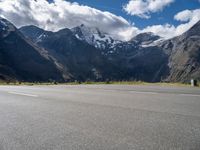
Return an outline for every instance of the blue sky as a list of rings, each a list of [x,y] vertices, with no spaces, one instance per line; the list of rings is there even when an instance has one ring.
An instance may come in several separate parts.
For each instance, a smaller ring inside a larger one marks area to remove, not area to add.
[[[72,28],[83,24],[90,28],[97,28],[101,31],[110,35],[115,39],[128,40],[140,33],[147,32],[151,32],[164,38],[167,39],[180,35],[192,27],[196,22],[200,20],[200,0],[0,0],[0,16],[9,20],[17,27],[29,25],[34,25],[49,31],[57,31],[64,28]]]
[[[165,8],[163,10],[156,13],[152,13],[150,19],[143,19],[139,17],[135,16],[127,15],[127,14],[123,9],[123,5],[127,4],[129,0],[69,0],[67,1],[73,2],[77,2],[80,4],[85,5],[96,8],[103,11],[108,11],[125,18],[129,21],[135,23],[136,26],[141,29],[146,27],[146,26],[158,24],[163,24],[167,23],[175,25],[179,25],[181,22],[174,20],[174,15],[183,10],[187,9],[191,10],[195,9],[200,8],[200,4],[198,0],[176,0],[176,1]]]

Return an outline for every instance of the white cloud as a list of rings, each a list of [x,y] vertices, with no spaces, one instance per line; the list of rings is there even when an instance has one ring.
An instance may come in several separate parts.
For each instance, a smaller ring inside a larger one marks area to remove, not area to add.
[[[150,13],[154,13],[160,11],[162,11],[164,8],[165,7],[169,5],[173,2],[175,1],[173,0],[130,0],[123,8],[127,13],[134,16],[138,16],[142,18],[146,18],[147,19],[151,17],[150,14]]]
[[[195,22],[199,20],[200,18],[200,9],[196,9],[194,10],[184,10],[178,13],[174,16],[174,19],[178,21],[195,21]]]
[[[176,34],[179,35],[186,31],[190,28],[196,23],[200,20],[200,9],[195,9],[197,10],[185,10],[181,12],[180,12],[174,16],[174,20],[175,19],[179,21],[189,21],[186,23],[184,23],[180,25],[176,28]]]
[[[193,11],[187,10],[185,10],[180,12],[174,16],[174,19],[178,21],[186,21],[190,20],[193,15]]]
[[[197,10],[185,10],[178,13],[174,16],[174,19],[178,21],[182,21],[186,22],[181,24],[176,27],[173,25],[168,24],[162,25],[157,25],[149,26],[142,30],[142,32],[152,32],[165,38],[170,38],[181,35],[183,33],[190,29],[192,26],[200,20],[200,9],[195,9]]]
[[[175,27],[176,26],[168,24],[160,25],[155,25],[149,26],[143,29],[139,29],[133,24],[132,24],[125,19],[121,17],[108,12],[101,11],[97,9],[71,2],[62,0],[56,0],[52,3],[50,3],[45,0],[0,0],[0,16],[6,18],[13,23],[18,27],[26,25],[35,25],[47,30],[56,31],[63,28],[70,28],[84,24],[90,27],[96,27],[118,39],[123,40],[128,40],[137,34],[143,32],[152,32],[156,34],[165,38],[170,38],[179,35],[183,33],[193,26],[196,22],[200,20],[200,9],[192,10],[185,10],[176,14],[174,17],[175,20],[183,22],[179,26]],[[155,11],[161,9],[161,5],[163,8],[164,6],[154,0],[155,2],[148,7]],[[173,0],[168,0],[169,2]]]
[[[132,26],[128,21],[121,17],[113,14],[109,12],[101,11],[87,6],[81,5],[77,3],[72,3],[68,1],[60,0],[55,0],[51,3],[45,0],[0,0],[0,13],[2,17],[6,18],[12,22],[18,27],[26,25],[35,25],[47,30],[55,31],[64,28],[70,28],[84,24],[91,27],[97,27],[103,31],[111,34],[118,38],[127,40],[129,38],[126,33],[130,33],[134,34],[137,32],[137,28],[132,27]],[[131,36],[133,35],[128,35]]]

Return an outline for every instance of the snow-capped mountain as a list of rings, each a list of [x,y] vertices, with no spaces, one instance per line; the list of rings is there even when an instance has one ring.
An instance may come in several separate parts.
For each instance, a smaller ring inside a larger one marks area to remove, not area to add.
[[[110,35],[103,32],[96,28],[87,27],[83,25],[70,29],[65,28],[57,32],[52,32],[46,31],[37,27],[31,27],[29,26],[21,28],[20,31],[27,37],[31,39],[34,43],[48,51],[50,55],[54,56],[57,61],[62,64],[62,68],[66,68],[64,72],[70,74],[70,80],[103,80],[107,79],[116,80],[138,80],[154,82],[163,80],[170,81],[186,81],[191,78],[199,79],[199,67],[200,69],[199,60],[199,29],[200,25],[198,21],[196,25],[181,36],[172,39],[166,40],[152,33],[142,33],[135,36],[129,41],[120,41],[116,40]]]
[[[88,27],[82,24],[82,25],[79,26],[71,29],[71,30],[76,38],[89,44],[94,46],[104,52],[102,53],[105,54],[114,53],[117,51],[115,50],[123,49],[127,49],[143,47],[148,47],[155,46],[165,40],[159,36],[152,33],[151,32],[138,34],[129,41],[122,41],[114,39],[111,35],[108,34],[101,31],[97,28]]]
[[[77,38],[82,41],[84,41],[91,45],[92,45],[99,49],[104,49],[113,47],[117,44],[122,42],[121,41],[113,39],[110,35],[101,31],[97,28],[88,27],[82,24],[82,25],[79,26],[71,29],[71,30],[76,37]]]

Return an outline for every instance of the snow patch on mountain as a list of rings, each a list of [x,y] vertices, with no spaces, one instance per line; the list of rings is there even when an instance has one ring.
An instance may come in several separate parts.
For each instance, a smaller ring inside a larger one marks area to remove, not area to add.
[[[48,35],[44,33],[40,34],[42,35],[38,35],[40,36],[36,39],[36,43],[38,43],[42,41],[44,41],[42,40],[48,37]]]
[[[148,42],[144,42],[141,44],[141,48],[142,46],[143,48],[156,46],[163,42],[164,41],[166,40],[164,38],[160,38],[160,39],[154,41]]]
[[[116,53],[114,52],[118,49],[135,49],[143,47],[143,48],[155,46],[163,41],[164,39],[159,36],[154,34],[154,33],[149,32],[145,33],[141,33],[132,38],[131,40],[126,42],[114,39],[113,38],[112,36],[108,34],[101,31],[97,28],[88,27],[82,24],[82,25],[71,29],[71,30],[76,38],[89,44],[92,45],[101,50],[105,52],[102,53],[109,54]]]
[[[82,24],[82,25],[71,29],[71,30],[76,37],[78,39],[82,41],[84,41],[91,45],[95,46],[96,48],[101,49],[111,48],[115,46],[116,44],[122,42],[118,40],[115,40],[108,34],[101,31],[97,28],[87,27],[86,26]]]

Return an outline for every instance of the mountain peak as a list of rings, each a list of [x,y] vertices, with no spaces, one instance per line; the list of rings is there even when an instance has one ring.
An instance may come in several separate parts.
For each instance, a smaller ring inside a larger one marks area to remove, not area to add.
[[[141,41],[145,42],[146,41],[151,41],[149,40],[153,41],[157,40],[161,37],[160,36],[153,34],[155,33],[149,32],[143,32],[145,33],[141,33],[132,38],[131,41]]]
[[[90,27],[86,26],[83,24],[81,25],[76,27],[71,29],[71,30],[76,37],[77,38],[82,41],[84,41],[91,45],[96,46],[94,47],[99,48],[103,49],[108,46],[113,44],[114,42],[114,41],[110,35],[105,33],[101,31],[96,27]]]
[[[25,30],[28,29],[33,31],[36,32],[40,31],[43,32],[44,30],[43,29],[33,25],[26,25],[28,26],[23,26],[19,29],[21,30]]]
[[[0,24],[2,27],[6,27],[7,25],[7,20],[6,20],[2,18],[0,18]]]
[[[9,33],[16,30],[15,26],[10,22],[7,20],[1,17],[0,18],[0,36],[6,37]]]
[[[188,37],[197,35],[200,36],[200,31],[199,33],[200,29],[200,19],[198,22],[191,27],[188,31],[183,34],[184,36]]]
[[[13,24],[6,19],[1,17],[0,18],[0,26],[5,27],[10,27],[15,28]]]
[[[158,41],[162,40],[161,39],[161,37],[157,35],[153,34],[155,33],[149,32],[144,32],[146,33],[141,33],[137,35],[130,40],[131,42],[135,42],[137,44],[143,46],[141,47],[146,47],[155,45],[157,42]]]
[[[53,32],[49,31],[45,31],[45,30],[33,25],[28,25],[30,26],[24,26],[19,29],[20,31],[21,32],[25,35],[31,39],[35,42],[36,42],[36,43],[40,41],[47,36]]]
[[[81,24],[80,26],[75,27],[71,29],[72,31],[76,30],[80,30],[79,31],[93,34],[96,34],[101,31],[97,28],[95,27],[86,26],[85,24]]]

